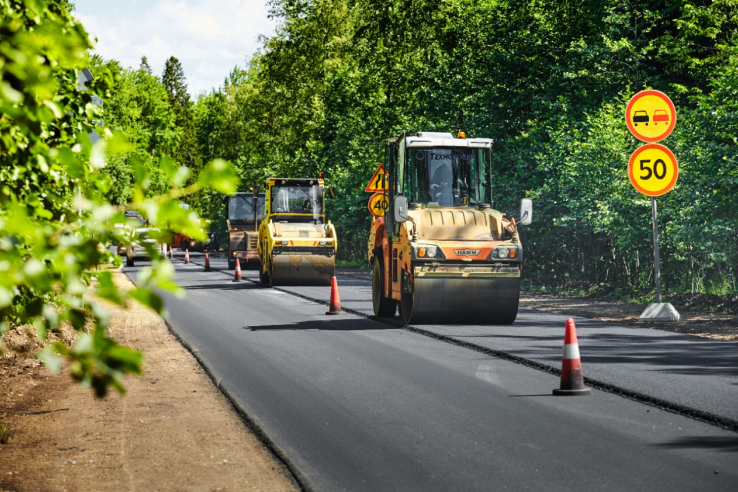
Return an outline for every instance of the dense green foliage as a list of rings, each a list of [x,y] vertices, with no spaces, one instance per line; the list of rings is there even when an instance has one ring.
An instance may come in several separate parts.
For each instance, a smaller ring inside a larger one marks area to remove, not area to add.
[[[162,193],[168,190],[168,182],[165,175],[157,164],[160,157],[173,155],[177,148],[183,131],[176,125],[176,115],[169,103],[168,94],[160,82],[143,63],[140,69],[124,69],[115,61],[105,62],[96,55],[91,61],[91,69],[97,78],[102,78],[104,74],[109,74],[108,81],[110,85],[104,101],[104,124],[117,134],[124,136],[132,147],[132,151],[111,157],[103,172],[111,177],[111,188],[107,195],[112,204],[121,205],[128,204],[132,199],[135,182],[134,163],[140,163],[144,165],[151,177],[151,183],[148,188],[148,193]]]
[[[114,285],[110,271],[99,268],[111,261],[119,265],[121,260],[103,247],[119,241],[130,245],[136,233],[114,225],[126,222],[124,210],[137,209],[152,225],[161,227],[160,240],[167,241],[168,229],[204,239],[202,220],[180,207],[179,199],[210,186],[225,194],[234,191],[238,181],[227,163],[216,159],[185,185],[191,171],[168,158],[150,158],[149,150],[162,156],[176,147],[177,135],[171,108],[160,103],[165,94],[155,90],[157,80],[143,70],[136,72],[97,70],[96,79],[78,88],[78,72],[90,64],[87,52],[91,47],[87,32],[69,15],[69,2],[61,0],[48,3],[35,0],[0,0],[0,207],[0,336],[14,325],[34,322],[42,338],[66,321],[81,332],[71,349],[58,341],[38,356],[51,370],[61,370],[63,355],[72,363],[68,367],[73,377],[102,397],[110,386],[123,393],[123,375],[141,372],[142,354],[119,344],[107,335],[108,316],[99,299],[123,305],[135,299],[163,314],[164,306],[157,289],[183,293],[172,281],[173,266],[150,250],[155,261],[140,273],[138,287],[124,293]],[[102,114],[91,98],[95,95],[114,101],[108,114],[116,126],[132,130],[118,133],[96,125]],[[130,83],[142,90],[109,92],[115,76],[131,77]],[[101,138],[92,144],[93,131]]]
[[[625,286],[644,293],[654,289],[650,202],[630,185],[626,175],[628,157],[641,144],[627,132],[623,115],[627,100],[637,91],[651,87],[666,92],[676,104],[680,116],[675,131],[664,143],[674,151],[681,165],[680,179],[673,191],[659,199],[664,283],[669,290],[736,292],[738,181],[737,123],[738,1],[690,2],[680,0],[565,2],[554,1],[510,2],[495,0],[404,0],[389,3],[372,0],[273,0],[272,12],[282,23],[246,69],[235,69],[220,89],[198,99],[195,111],[200,145],[205,157],[221,156],[236,163],[245,184],[255,184],[268,175],[312,175],[322,170],[341,194],[328,211],[342,237],[339,257],[356,260],[364,257],[369,218],[363,186],[382,158],[382,140],[406,130],[458,131],[495,138],[495,207],[514,217],[519,199],[527,195],[535,200],[534,224],[522,233],[526,248],[525,275],[530,286],[558,287],[571,284]]]
[[[340,196],[329,204],[329,214],[340,234],[339,259],[354,261],[364,260],[369,220],[363,187],[382,158],[384,139],[404,131],[464,131],[469,135],[494,138],[494,207],[514,217],[521,197],[534,198],[534,224],[522,232],[526,250],[525,280],[532,288],[591,287],[626,287],[627,291],[646,295],[654,289],[650,202],[630,185],[626,173],[628,157],[641,143],[628,133],[623,118],[626,101],[637,91],[651,87],[668,93],[677,106],[679,119],[674,133],[663,142],[678,156],[681,172],[676,188],[658,200],[664,286],[669,291],[736,292],[738,254],[738,102],[738,0],[688,2],[684,0],[561,2],[509,2],[497,0],[402,0],[390,3],[373,0],[273,0],[270,5],[280,27],[245,67],[235,67],[221,86],[191,102],[181,64],[171,57],[158,77],[144,58],[139,68],[121,68],[117,62],[94,58],[91,65],[105,85],[105,125],[131,142],[132,148],[108,157],[108,165],[99,171],[111,188],[100,192],[113,204],[122,205],[170,191],[171,183],[193,184],[201,164],[220,157],[234,163],[244,190],[270,176],[311,176],[323,171]],[[218,192],[200,191],[186,200],[222,234],[225,212]],[[145,176],[146,188],[135,185]]]

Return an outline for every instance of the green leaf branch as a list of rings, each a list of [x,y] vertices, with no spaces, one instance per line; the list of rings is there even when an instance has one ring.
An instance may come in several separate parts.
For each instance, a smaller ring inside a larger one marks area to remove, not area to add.
[[[77,88],[78,71],[90,64],[87,51],[93,47],[83,27],[61,6],[33,0],[0,0],[0,149],[0,295],[0,336],[14,326],[33,323],[42,339],[66,322],[79,332],[73,348],[56,341],[37,355],[51,371],[61,371],[65,359],[72,377],[102,398],[110,387],[123,394],[125,374],[141,374],[143,354],[119,344],[106,333],[110,319],[102,300],[123,306],[137,301],[162,314],[167,314],[160,292],[185,293],[174,281],[174,267],[155,251],[156,246],[143,243],[153,258],[152,265],[141,270],[135,289],[119,289],[106,265],[120,266],[121,259],[107,248],[122,243],[128,246],[137,239],[133,229],[126,227],[126,210],[137,210],[160,232],[151,232],[156,241],[168,243],[175,232],[204,240],[207,224],[196,213],[180,206],[182,198],[211,189],[229,193],[238,189],[238,176],[229,163],[216,159],[195,172],[163,156],[158,161],[169,189],[151,190],[152,176],[150,169],[134,156],[136,148],[125,136],[98,125],[106,114],[92,102],[92,96],[109,97],[112,77],[106,70],[100,70],[94,80],[81,90]],[[134,193],[126,203],[113,203],[107,198],[116,181],[105,170],[114,160],[129,156],[135,167]]]

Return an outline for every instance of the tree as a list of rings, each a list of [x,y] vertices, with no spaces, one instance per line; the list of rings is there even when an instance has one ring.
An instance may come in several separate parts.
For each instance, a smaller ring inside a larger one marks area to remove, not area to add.
[[[179,198],[211,186],[223,193],[233,193],[238,182],[227,162],[215,160],[204,168],[193,185],[184,186],[188,171],[163,158],[157,164],[173,187],[166,194],[145,199],[151,182],[149,170],[134,158],[131,162],[135,179],[130,203],[116,207],[104,199],[112,184],[109,174],[102,173],[108,158],[131,151],[131,144],[108,128],[96,128],[96,122],[105,117],[92,101],[92,96],[108,96],[117,66],[99,70],[83,92],[77,90],[77,72],[91,63],[86,53],[91,47],[88,34],[59,1],[51,5],[33,0],[0,1],[0,38],[4,47],[0,51],[0,155],[4,164],[0,168],[0,256],[0,335],[19,324],[34,324],[42,338],[66,321],[81,333],[72,349],[58,341],[37,356],[53,371],[62,369],[61,355],[69,360],[71,375],[82,384],[93,387],[97,396],[104,396],[110,386],[124,393],[123,376],[141,372],[141,354],[116,342],[106,334],[108,316],[98,297],[121,305],[136,300],[163,314],[164,308],[158,289],[181,293],[172,279],[173,268],[164,258],[156,258],[140,285],[129,292],[120,292],[113,283],[111,273],[99,267],[111,262],[120,265],[120,259],[101,246],[121,242],[130,245],[134,237],[114,225],[125,221],[124,210],[136,209],[153,224],[202,239],[206,238],[201,222],[179,206]],[[93,146],[88,134],[96,130],[102,138]],[[168,233],[162,232],[157,238],[166,242]],[[89,321],[93,326],[91,333],[84,330]]]
[[[140,68],[146,71],[147,73],[152,74],[153,72],[149,64],[146,56],[142,56],[141,61]]]
[[[176,57],[172,56],[166,61],[162,78],[162,83],[168,95],[169,103],[175,115],[175,123],[182,133],[177,148],[172,155],[177,161],[193,170],[193,178],[197,176],[200,167],[200,163],[195,126],[193,104],[187,91],[187,84],[184,72],[180,62]]]
[[[115,60],[105,61],[96,54],[92,60],[91,67],[94,71],[109,70],[113,75],[108,96],[105,101],[105,124],[117,133],[123,135],[133,147],[131,151],[118,156],[111,157],[102,172],[111,176],[112,186],[107,195],[111,202],[117,205],[126,204],[131,200],[135,181],[133,159],[147,167],[153,182],[146,192],[150,195],[166,192],[170,186],[164,174],[158,167],[159,157],[172,155],[177,148],[182,132],[176,125],[174,112],[169,104],[168,95],[159,79],[144,68],[134,69],[123,69]]]
[[[162,77],[162,82],[168,95],[170,104],[177,116],[177,124],[184,124],[191,116],[191,100],[187,90],[187,85],[185,75],[181,64],[177,58],[172,55],[165,63],[164,71]]]

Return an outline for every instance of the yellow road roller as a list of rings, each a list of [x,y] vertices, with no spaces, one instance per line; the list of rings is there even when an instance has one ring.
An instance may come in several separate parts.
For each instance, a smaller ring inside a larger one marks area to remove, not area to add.
[[[404,323],[448,323],[511,324],[517,318],[523,250],[517,226],[530,224],[532,217],[532,201],[522,199],[519,220],[509,219],[492,207],[492,179],[491,152],[493,141],[488,138],[466,138],[461,132],[455,137],[450,133],[423,132],[415,134],[404,134],[386,141],[385,151],[386,185],[386,212],[372,221],[368,246],[368,260],[372,269],[372,298],[375,316],[394,317],[398,306]]]
[[[226,196],[222,199],[226,205],[228,234],[228,270],[234,270],[236,266],[236,260],[239,259],[240,266],[246,268],[258,264],[259,258],[257,251],[259,222],[263,216],[264,202],[265,198],[263,193],[259,193],[258,186],[254,192],[253,188],[249,193],[236,193],[232,196]]]
[[[330,221],[325,221],[325,193],[334,196],[332,188],[325,189],[323,178],[269,178],[265,184],[266,199],[265,214],[259,228],[258,252],[261,265],[260,280],[262,284],[271,286],[286,285],[330,285],[335,269],[335,256],[337,248],[336,230]]]

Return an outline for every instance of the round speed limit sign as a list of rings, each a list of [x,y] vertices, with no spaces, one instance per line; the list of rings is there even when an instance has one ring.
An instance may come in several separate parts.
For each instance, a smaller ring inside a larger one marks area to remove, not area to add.
[[[372,195],[369,200],[368,205],[369,210],[374,216],[378,217],[382,217],[387,209],[388,211],[389,203],[388,199],[386,194],[380,192]]]
[[[658,144],[647,144],[637,149],[630,158],[628,168],[628,173],[630,181],[639,192],[652,197],[663,195],[672,189],[677,180],[679,171],[677,161],[673,153],[665,146]]]

